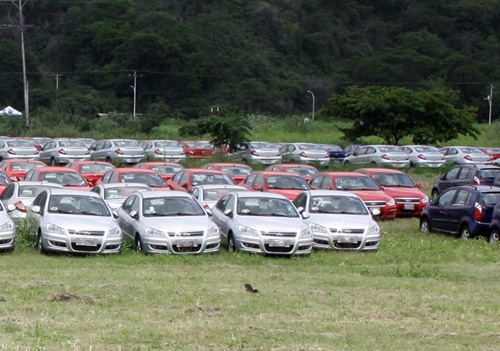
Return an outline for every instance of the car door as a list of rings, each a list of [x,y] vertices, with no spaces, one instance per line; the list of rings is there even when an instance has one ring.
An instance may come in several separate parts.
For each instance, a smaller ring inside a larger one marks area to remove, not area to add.
[[[450,188],[459,185],[464,185],[463,178],[459,180],[459,176],[461,172],[462,168],[463,167],[454,167],[444,174],[440,181],[438,183],[438,187],[439,193],[441,193],[446,190]]]
[[[129,238],[127,239],[134,241],[135,237],[135,232],[134,223],[137,220],[133,218],[129,215],[133,210],[134,203],[136,202],[137,196],[133,195],[126,199],[121,207],[118,211],[118,216],[117,221],[124,234]],[[135,207],[136,209],[137,205],[136,203]]]
[[[236,210],[235,205],[235,194],[227,194],[220,199],[216,204],[213,211],[212,216],[212,221],[219,227],[221,238],[222,243],[227,245],[228,234],[230,230],[233,223],[233,219]],[[231,213],[226,212],[231,209]]]
[[[51,156],[51,151],[55,142],[53,141],[45,144],[41,149],[39,153],[39,157],[41,161],[47,164],[51,163],[50,162]]]
[[[429,210],[429,217],[430,223],[432,230],[439,231],[449,232],[453,226],[450,222],[449,214],[453,212],[453,201],[457,192],[457,189],[449,189],[441,194],[435,201],[435,203],[430,205]]]

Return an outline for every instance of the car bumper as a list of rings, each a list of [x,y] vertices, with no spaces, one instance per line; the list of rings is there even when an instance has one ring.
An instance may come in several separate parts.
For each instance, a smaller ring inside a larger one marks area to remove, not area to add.
[[[78,253],[108,254],[119,253],[121,252],[122,242],[122,236],[112,237],[113,238],[101,237],[92,237],[84,235],[66,235],[51,233],[43,233],[42,238],[43,246],[45,250],[61,252]]]
[[[335,234],[313,233],[313,247],[316,249],[351,250],[367,251],[378,250],[380,245],[381,237],[380,235],[372,235],[368,236],[364,234],[359,235],[339,234]]]
[[[71,155],[67,155],[63,157],[59,157],[56,161],[58,164],[66,164],[70,162],[77,161],[86,161],[90,160],[90,155],[83,155],[85,156],[80,155],[76,156],[78,155],[73,156]]]
[[[145,156],[143,155],[118,155],[111,161],[121,164],[135,164],[141,162],[145,160]]]
[[[281,157],[275,157],[271,158],[267,157],[252,157],[254,158],[247,159],[245,160],[249,163],[254,164],[260,164],[269,165],[279,163],[283,160],[282,159]]]
[[[427,205],[428,203],[425,204],[421,203],[398,203],[397,201],[397,209],[396,216],[399,217],[403,217],[420,216],[423,210]]]
[[[310,158],[300,157],[300,162],[303,163],[311,164],[318,163],[323,166],[328,166],[330,163],[330,158]]]
[[[220,237],[216,236],[211,237],[197,237],[187,238],[183,237],[175,238],[177,237],[171,238],[143,237],[142,240],[144,253],[152,254],[158,254],[162,253],[171,254],[193,254],[216,253],[220,251]]]
[[[294,238],[274,237],[266,238],[260,238],[253,236],[244,236],[240,237],[235,237],[235,243],[237,250],[252,253],[279,255],[308,255],[312,253],[313,238],[302,238],[298,239]]]
[[[172,162],[178,163],[181,162],[181,163],[186,161],[188,157],[184,156],[174,155],[156,155],[148,157],[149,160],[159,161]]]
[[[10,250],[14,248],[15,244],[15,239],[16,233],[14,228],[13,230],[2,232],[0,232],[0,250]]]

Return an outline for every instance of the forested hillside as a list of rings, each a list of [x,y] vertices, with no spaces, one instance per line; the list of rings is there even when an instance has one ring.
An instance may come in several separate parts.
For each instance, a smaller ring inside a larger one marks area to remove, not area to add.
[[[496,0],[358,0],[265,0],[23,0],[28,77],[30,85],[30,108],[33,115],[47,110],[90,118],[99,112],[131,112],[133,102],[133,73],[137,73],[137,111],[144,113],[161,110],[163,115],[189,119],[204,115],[215,105],[226,111],[283,115],[311,111],[311,96],[307,91],[315,92],[317,109],[325,105],[328,98],[351,85],[405,86],[415,89],[430,88],[439,82],[460,91],[462,103],[479,107],[479,121],[488,119],[488,103],[483,99],[489,94],[490,84],[499,80],[500,36],[500,2]],[[22,111],[24,107],[21,51],[19,29],[19,12],[16,1],[0,3],[0,107],[11,105]]]

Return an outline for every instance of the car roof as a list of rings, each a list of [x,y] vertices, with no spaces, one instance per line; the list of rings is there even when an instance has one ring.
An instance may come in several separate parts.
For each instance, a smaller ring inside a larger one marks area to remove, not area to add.
[[[150,188],[149,186],[143,183],[128,182],[126,183],[105,183],[97,185],[95,186],[98,187],[102,187],[106,189],[111,188],[120,188],[133,187],[137,187]]]
[[[234,189],[235,191],[238,190],[247,191],[248,189],[242,186],[231,184],[201,184],[203,185],[197,185],[192,187],[195,188],[199,188],[204,190],[209,189],[223,189],[221,188],[230,189]]]
[[[477,186],[471,185],[461,185],[450,189],[463,189],[474,190],[478,191],[482,193],[491,192],[500,193],[500,187],[485,185],[475,185]]]
[[[153,170],[146,168],[125,167],[120,167],[122,168],[116,168],[109,171],[114,171],[118,173],[140,173],[157,174],[157,172]]]
[[[52,195],[80,195],[93,197],[97,198],[101,198],[100,195],[94,192],[82,190],[76,190],[65,188],[61,188],[53,189],[47,189],[47,191]]]
[[[49,172],[64,172],[75,173],[79,173],[79,172],[73,169],[67,167],[57,166],[45,166],[47,167],[42,167],[32,168],[35,170],[40,173]]]
[[[361,169],[356,169],[355,172],[360,171],[365,171],[373,173],[389,173],[402,174],[406,174],[405,172],[398,170],[387,168],[359,168]]]
[[[267,198],[288,199],[283,195],[275,193],[265,192],[244,191],[242,192],[230,192],[233,193],[237,193],[239,198]]]
[[[341,171],[339,172],[322,172],[314,176],[315,177],[317,177],[321,175],[324,175],[336,177],[347,177],[349,176],[354,177],[352,176],[368,177],[369,179],[369,176],[362,173],[355,172]]]
[[[360,198],[359,196],[353,193],[348,191],[334,190],[305,190],[304,193],[310,193],[311,196],[334,196],[353,197]]]
[[[64,189],[64,186],[60,184],[44,181],[17,181],[19,182],[14,182],[11,184],[17,184],[18,186],[27,185],[37,185],[48,186],[52,188],[59,188]]]
[[[137,193],[138,194],[144,198],[148,198],[169,197],[176,197],[183,198],[181,197],[188,198],[195,200],[194,199],[189,193],[182,191],[174,191],[176,190],[168,191],[157,191],[151,190],[153,191],[149,191]]]

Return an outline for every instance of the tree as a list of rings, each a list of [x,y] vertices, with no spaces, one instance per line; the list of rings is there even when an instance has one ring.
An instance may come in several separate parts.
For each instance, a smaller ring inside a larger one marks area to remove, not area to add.
[[[352,86],[342,95],[336,95],[329,99],[327,108],[320,111],[321,117],[335,117],[354,121],[351,127],[340,129],[345,133],[345,138],[351,141],[364,136],[380,136],[386,143],[397,145],[402,138],[411,137],[414,143],[433,144],[455,138],[460,134],[469,135],[475,138],[478,132],[474,125],[476,120],[476,108],[468,106],[461,108],[454,105],[458,98],[458,93],[453,91],[442,88],[432,90],[414,91],[406,88],[396,87],[382,87],[376,86],[364,87]]]

